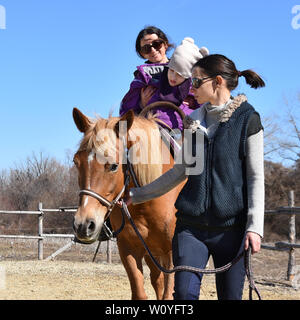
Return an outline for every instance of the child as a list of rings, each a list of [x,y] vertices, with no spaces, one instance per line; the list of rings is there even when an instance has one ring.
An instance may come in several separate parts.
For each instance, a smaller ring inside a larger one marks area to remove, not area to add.
[[[152,103],[158,101],[168,101],[173,103],[179,107],[188,115],[199,106],[190,91],[191,85],[191,70],[193,65],[200,59],[209,54],[208,49],[204,47],[200,49],[195,45],[193,38],[185,38],[179,46],[175,50],[169,63],[167,64],[149,64],[138,66],[135,74],[135,78],[131,84],[130,89],[121,102],[120,113],[121,116],[131,109],[138,115],[143,108]],[[180,117],[177,113],[170,109],[159,107],[152,110],[152,112],[158,114],[157,118],[161,120],[168,126],[173,129],[183,129],[182,121]],[[143,95],[143,91],[148,85],[152,88],[150,96]]]

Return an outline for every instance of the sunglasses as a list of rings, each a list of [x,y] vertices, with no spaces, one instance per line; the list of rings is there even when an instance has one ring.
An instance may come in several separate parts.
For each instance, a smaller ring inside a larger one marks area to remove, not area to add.
[[[161,49],[162,45],[164,42],[163,40],[157,39],[159,40],[154,40],[151,44],[147,44],[141,47],[141,50],[140,50],[142,54],[149,54],[151,51],[152,47],[156,50],[157,50]]]
[[[211,77],[206,77],[202,78],[192,78],[192,86],[197,89],[198,88],[204,83],[204,80],[213,78]]]

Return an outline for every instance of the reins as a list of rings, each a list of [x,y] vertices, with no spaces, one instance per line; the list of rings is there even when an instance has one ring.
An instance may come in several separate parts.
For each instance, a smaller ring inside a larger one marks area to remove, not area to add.
[[[244,263],[246,274],[249,284],[249,300],[253,300],[253,289],[257,295],[259,300],[262,300],[259,291],[256,286],[254,280],[251,265],[251,255],[252,249],[250,244],[249,248],[241,253],[230,262],[227,264],[221,267],[213,269],[204,269],[188,266],[183,265],[181,266],[177,266],[172,269],[167,269],[160,265],[151,252],[139,231],[134,222],[131,216],[126,203],[122,200],[122,214],[126,216],[137,235],[156,267],[163,272],[169,274],[176,272],[183,271],[206,274],[215,274],[224,272],[228,270],[235,264],[244,256]]]

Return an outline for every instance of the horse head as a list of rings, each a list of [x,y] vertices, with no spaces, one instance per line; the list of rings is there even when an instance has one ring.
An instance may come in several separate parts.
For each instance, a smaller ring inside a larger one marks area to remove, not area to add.
[[[75,107],[73,110],[73,118],[78,130],[84,134],[78,150],[74,156],[74,163],[78,171],[78,181],[81,191],[80,195],[79,206],[74,217],[73,228],[77,239],[85,243],[91,243],[97,240],[102,228],[104,220],[109,208],[107,204],[112,202],[122,190],[124,183],[124,175],[121,156],[123,146],[120,131],[120,124],[125,124],[126,130],[129,130],[134,120],[134,113],[130,111],[120,118],[100,119],[90,119],[82,113]]]

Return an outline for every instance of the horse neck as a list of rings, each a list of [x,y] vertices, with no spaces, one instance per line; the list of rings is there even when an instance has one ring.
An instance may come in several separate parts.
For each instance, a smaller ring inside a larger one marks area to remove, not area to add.
[[[173,167],[174,163],[174,160],[166,144],[162,141],[160,137],[159,137],[158,141],[152,141],[156,147],[160,148],[159,153],[157,149],[154,151],[153,147],[148,148],[148,163],[141,163],[133,164],[132,166],[138,182],[142,186],[150,183],[154,180]],[[146,152],[146,150],[140,150],[140,152]],[[152,151],[155,154],[151,154]],[[138,148],[137,146],[134,147]]]

